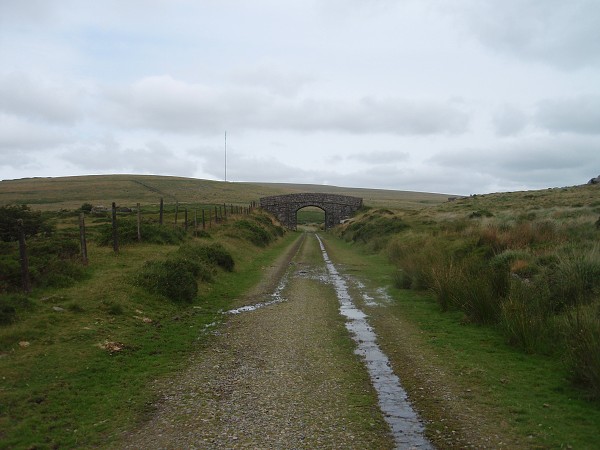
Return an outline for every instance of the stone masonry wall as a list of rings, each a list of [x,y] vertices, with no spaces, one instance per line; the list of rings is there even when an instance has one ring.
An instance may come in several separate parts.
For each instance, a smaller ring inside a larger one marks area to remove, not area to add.
[[[299,194],[292,194],[264,197],[260,199],[260,204],[261,208],[274,214],[283,225],[290,229],[296,229],[297,223],[297,211],[308,206],[315,206],[325,210],[325,224],[326,228],[330,228],[338,224],[344,219],[348,218],[362,206],[362,198],[334,194],[314,193],[301,193]]]

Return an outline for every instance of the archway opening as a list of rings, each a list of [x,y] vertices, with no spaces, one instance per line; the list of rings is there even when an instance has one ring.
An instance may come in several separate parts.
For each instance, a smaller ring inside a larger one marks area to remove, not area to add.
[[[325,222],[326,218],[325,211],[319,207],[315,206],[307,206],[296,211],[297,229],[299,230],[312,231],[325,229]]]

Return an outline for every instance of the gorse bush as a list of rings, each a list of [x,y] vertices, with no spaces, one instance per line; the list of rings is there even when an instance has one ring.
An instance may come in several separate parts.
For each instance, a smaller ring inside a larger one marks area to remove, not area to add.
[[[372,212],[361,220],[352,223],[343,231],[342,236],[347,240],[366,243],[376,239],[385,238],[404,230],[409,227],[402,219],[396,216],[389,210],[377,210]]]
[[[198,290],[198,285],[194,273],[197,273],[197,267],[184,260],[169,260],[165,261],[149,261],[145,263],[140,272],[136,277],[136,284],[144,288],[151,293],[158,294],[177,302],[192,302],[196,297]]]
[[[40,211],[33,211],[26,205],[8,205],[0,207],[0,241],[8,242],[13,241],[18,241],[19,237],[17,224],[18,220],[23,220],[23,230],[26,238],[34,236],[38,234],[49,234],[54,230]]]
[[[158,294],[177,302],[191,302],[196,298],[198,290],[198,281],[209,282],[213,280],[217,266],[227,271],[232,271],[234,267],[234,261],[232,256],[222,245],[217,243],[208,245],[196,242],[192,242],[181,246],[171,258],[164,261],[150,261],[145,263],[140,272],[134,279],[135,284],[152,293]]]
[[[186,236],[185,230],[181,228],[174,228],[170,226],[162,226],[157,223],[148,221],[143,221],[141,225],[141,237],[143,243],[171,245],[175,245],[183,242]],[[120,245],[125,245],[138,243],[137,220],[118,218],[117,225],[118,240]],[[111,224],[106,224],[98,228],[97,244],[104,246],[110,246],[113,242],[113,233]]]
[[[29,275],[31,284],[33,288],[56,287],[66,287],[85,277],[86,270],[81,264],[79,242],[71,236],[63,234],[57,234],[50,236],[42,236],[29,239],[27,243],[27,250],[29,266]],[[0,293],[16,292],[22,289],[20,256],[17,243],[3,243],[0,248]]]
[[[264,215],[258,214],[254,214],[245,219],[236,220],[232,225],[228,234],[229,236],[243,239],[259,247],[264,247],[275,240],[278,237],[283,235],[284,231],[282,227],[274,225],[270,218]]]

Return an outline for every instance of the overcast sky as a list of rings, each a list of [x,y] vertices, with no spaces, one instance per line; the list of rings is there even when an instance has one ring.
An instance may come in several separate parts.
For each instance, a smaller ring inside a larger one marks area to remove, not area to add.
[[[227,135],[227,180],[324,184],[462,194],[531,189],[581,184],[600,174],[600,0],[282,0],[0,0],[0,179],[46,176],[124,173],[171,175],[221,180],[225,177],[225,131]]]

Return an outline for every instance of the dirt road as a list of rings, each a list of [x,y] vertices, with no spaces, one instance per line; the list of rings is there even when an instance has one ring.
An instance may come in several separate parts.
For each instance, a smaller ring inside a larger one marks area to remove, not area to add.
[[[267,270],[263,282],[245,298],[239,300],[239,305],[265,302],[279,282],[284,268],[288,267],[283,284],[279,284],[281,301],[255,310],[229,316],[211,337],[211,344],[192,357],[188,370],[158,387],[162,394],[149,421],[125,437],[116,447],[127,448],[393,448],[395,444],[377,402],[377,397],[363,363],[354,352],[355,346],[345,326],[345,320],[339,313],[339,305],[334,287],[327,281],[328,274],[319,245],[313,234],[301,239],[273,266]]]

